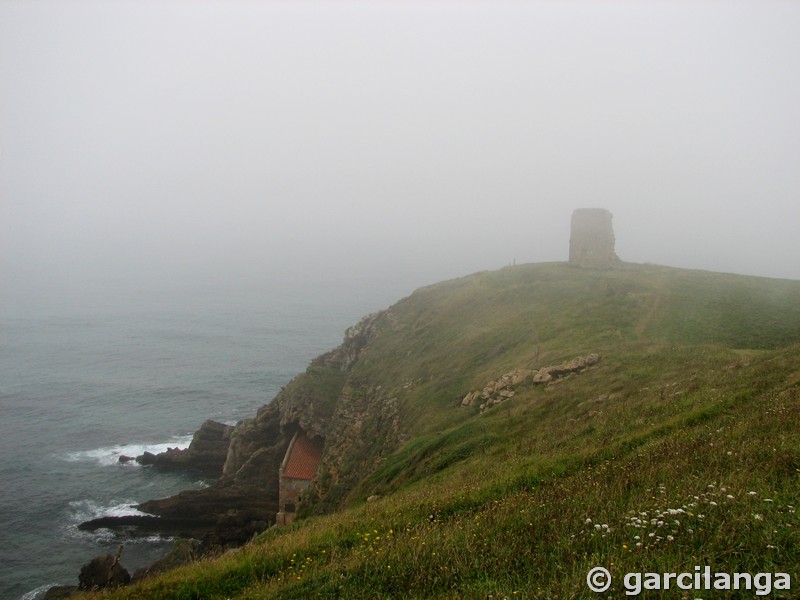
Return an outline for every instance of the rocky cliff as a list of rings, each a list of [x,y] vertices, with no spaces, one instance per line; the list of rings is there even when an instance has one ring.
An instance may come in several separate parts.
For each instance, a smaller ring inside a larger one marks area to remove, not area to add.
[[[312,361],[306,371],[287,384],[271,402],[260,409],[255,416],[230,426],[207,420],[195,434],[189,447],[184,450],[172,449],[158,455],[146,454],[136,458],[137,462],[157,468],[193,470],[217,479],[209,488],[183,492],[173,497],[144,502],[139,509],[156,517],[115,517],[92,520],[82,525],[84,529],[108,528],[148,535],[155,533],[202,538],[208,546],[216,548],[238,545],[274,523],[278,509],[279,467],[294,434],[299,430],[326,440],[323,459],[305,511],[322,511],[333,508],[361,473],[370,469],[378,458],[396,447],[399,431],[396,400],[377,387],[351,377],[350,370],[383,325],[387,324],[387,311],[369,315],[347,330],[342,345]]]

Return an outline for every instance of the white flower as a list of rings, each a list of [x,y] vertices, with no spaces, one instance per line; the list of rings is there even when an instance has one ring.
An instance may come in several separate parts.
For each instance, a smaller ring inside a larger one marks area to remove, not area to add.
[[[748,494],[748,495],[753,496],[757,495],[757,492],[753,491],[749,491]]]
[[[755,520],[759,520],[759,521],[763,520],[763,516],[760,514],[755,514],[753,515]]]
[[[668,535],[666,539],[668,540],[666,541],[670,541],[670,542],[674,540],[674,537],[672,535]]]
[[[725,497],[729,500],[733,500],[734,498],[734,496],[729,494]]]
[[[587,518],[585,522],[585,524],[589,525],[592,524],[592,520],[591,518]]]

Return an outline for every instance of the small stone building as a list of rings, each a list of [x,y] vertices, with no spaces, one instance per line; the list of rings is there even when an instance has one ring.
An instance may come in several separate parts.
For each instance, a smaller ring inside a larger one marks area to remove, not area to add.
[[[320,437],[310,438],[304,431],[299,430],[293,437],[288,447],[279,471],[279,511],[276,516],[276,526],[288,525],[292,523],[303,493],[310,485],[321,459],[325,441]]]
[[[574,211],[572,216],[569,255],[569,262],[580,267],[587,268],[606,269],[612,267],[619,260],[615,252],[615,238],[612,223],[612,215],[608,210],[600,208],[582,208]]]

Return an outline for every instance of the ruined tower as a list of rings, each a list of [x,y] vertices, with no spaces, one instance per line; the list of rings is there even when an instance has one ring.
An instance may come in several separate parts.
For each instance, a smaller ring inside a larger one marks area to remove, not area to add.
[[[569,263],[585,268],[597,268],[602,269],[609,268],[619,260],[615,252],[615,239],[612,224],[612,215],[608,210],[599,208],[583,208],[574,210],[572,217],[569,257]]]

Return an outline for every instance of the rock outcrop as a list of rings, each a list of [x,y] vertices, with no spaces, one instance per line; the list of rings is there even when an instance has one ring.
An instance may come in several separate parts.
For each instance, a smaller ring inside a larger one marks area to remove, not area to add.
[[[113,588],[127,585],[132,578],[128,572],[119,562],[122,546],[116,556],[108,555],[100,556],[95,558],[81,568],[79,579],[79,589],[82,591],[94,591],[106,588]]]
[[[461,402],[462,407],[472,406],[480,401],[480,412],[498,405],[515,395],[515,388],[525,383],[538,384],[548,384],[565,377],[582,371],[598,363],[600,359],[600,354],[590,354],[584,357],[578,357],[568,362],[535,370],[529,369],[518,369],[504,374],[496,380],[489,381],[482,389],[469,392],[465,395]]]
[[[203,541],[196,551],[198,556],[241,544],[273,524],[278,510],[279,468],[293,435],[301,429],[311,436],[329,440],[320,470],[325,469],[325,483],[315,482],[314,498],[331,491],[344,493],[353,482],[357,467],[377,461],[376,436],[383,436],[380,451],[393,447],[397,438],[398,421],[396,400],[381,389],[347,382],[347,374],[384,324],[392,320],[387,311],[369,315],[347,330],[340,346],[314,360],[303,375],[288,383],[270,404],[263,406],[254,418],[242,420],[234,426],[205,421],[186,450],[172,449],[160,454],[145,454],[136,458],[139,463],[160,468],[198,471],[217,480],[206,489],[185,491],[169,498],[146,501],[137,507],[148,515],[100,518],[81,524],[83,530],[107,528],[129,535],[165,535],[196,538]]]
[[[147,452],[135,458],[137,462],[144,465],[153,465],[160,468],[168,469],[191,470],[216,478],[221,476],[227,457],[231,436],[235,427],[207,419],[195,433],[189,447],[185,449],[169,449],[165,452],[158,454]]]

